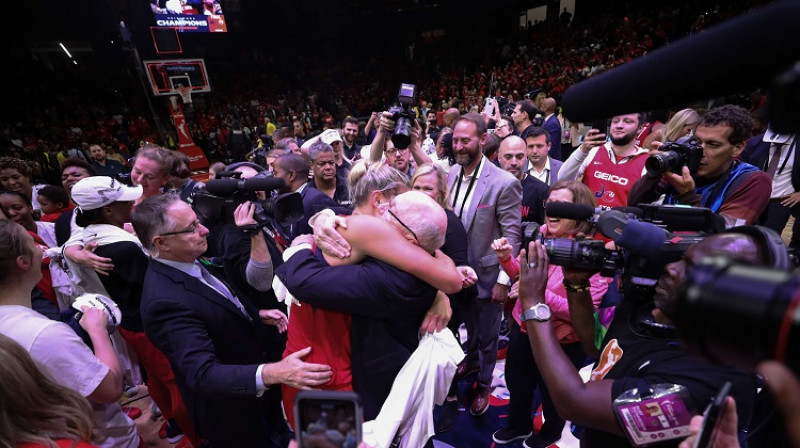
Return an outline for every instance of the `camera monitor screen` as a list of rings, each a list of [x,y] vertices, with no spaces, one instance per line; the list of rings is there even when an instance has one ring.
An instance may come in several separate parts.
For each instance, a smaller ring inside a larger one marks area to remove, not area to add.
[[[361,437],[361,415],[357,395],[345,393],[335,393],[331,394],[321,394],[316,396],[298,395],[295,410],[297,417],[297,434],[301,447],[332,446],[356,446]]]
[[[155,26],[175,28],[179,32],[227,32],[227,27],[222,6],[220,0],[150,0],[150,4],[155,20]]]

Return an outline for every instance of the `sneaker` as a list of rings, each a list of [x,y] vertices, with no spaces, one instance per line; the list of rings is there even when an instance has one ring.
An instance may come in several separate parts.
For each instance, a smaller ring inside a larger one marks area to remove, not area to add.
[[[162,412],[155,402],[151,400],[150,405],[151,414],[151,418],[152,420],[156,420],[162,416]]]
[[[540,433],[535,434],[530,436],[523,441],[523,447],[528,448],[546,448],[552,445],[557,442],[561,439],[561,434],[553,436],[548,435]]]
[[[139,391],[139,387],[136,385],[124,385],[123,390],[123,395],[127,397],[127,398],[131,398],[137,395]]]
[[[134,420],[141,416],[142,412],[139,408],[131,406],[129,407],[125,406],[127,407],[122,407],[122,411],[130,418]]]
[[[521,439],[526,439],[532,435],[532,431],[525,432],[516,430],[509,427],[501,429],[493,433],[492,438],[495,443],[503,444],[507,444],[513,441]]]
[[[158,434],[160,439],[166,439],[170,444],[174,444],[178,442],[184,438],[184,434],[177,424],[172,424],[171,425],[169,421],[165,421],[161,427]]]

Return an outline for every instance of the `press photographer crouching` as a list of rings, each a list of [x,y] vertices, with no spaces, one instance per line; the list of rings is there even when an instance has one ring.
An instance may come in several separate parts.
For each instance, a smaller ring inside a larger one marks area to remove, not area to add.
[[[701,412],[726,381],[732,382],[731,396],[735,398],[740,432],[750,426],[756,395],[755,376],[732,368],[709,364],[679,348],[673,324],[678,316],[675,304],[688,275],[708,256],[722,256],[753,265],[782,269],[786,255],[774,250],[774,235],[760,228],[745,227],[708,236],[688,248],[682,258],[669,264],[655,285],[652,296],[642,293],[633,297],[624,297],[605,336],[599,358],[587,383],[583,382],[562,350],[548,314],[540,313],[547,288],[549,261],[544,245],[539,241],[531,242],[519,258],[521,269],[519,299],[528,319],[524,321],[534,357],[560,416],[586,428],[580,442],[583,447],[642,446],[658,441],[655,446],[675,446],[689,435],[689,416]],[[592,321],[592,298],[588,290],[567,291],[571,320],[579,335],[586,334],[576,327]],[[587,284],[594,271],[581,271],[563,266],[564,275],[578,284]]]
[[[737,160],[750,137],[753,121],[749,113],[739,106],[726,105],[711,110],[703,116],[694,136],[697,145],[693,151],[702,152],[696,156],[676,157],[672,164],[661,155],[651,155],[646,165],[648,172],[633,185],[628,200],[629,205],[654,202],[663,195],[663,203],[707,207],[724,218],[727,226],[753,224],[768,205],[771,188],[771,181],[769,176],[754,166]],[[653,163],[653,158],[660,158],[665,163]],[[692,149],[687,149],[684,153],[691,153]]]

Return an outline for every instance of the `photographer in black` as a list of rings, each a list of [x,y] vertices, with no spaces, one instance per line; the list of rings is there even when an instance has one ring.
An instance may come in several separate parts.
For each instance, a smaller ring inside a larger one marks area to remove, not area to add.
[[[706,363],[679,349],[672,323],[675,318],[675,302],[689,271],[705,257],[721,255],[753,265],[770,266],[774,269],[786,269],[785,248],[777,244],[766,228],[740,227],[707,237],[687,250],[681,260],[669,264],[657,283],[652,301],[647,297],[624,297],[603,341],[603,347],[589,381],[585,384],[561,350],[549,319],[549,311],[543,301],[548,275],[548,257],[541,242],[532,242],[519,256],[521,271],[519,298],[525,311],[523,315],[533,353],[560,416],[586,428],[581,440],[581,447],[634,446],[635,435],[645,433],[649,428],[639,426],[643,420],[657,417],[660,431],[649,433],[662,442],[655,446],[675,446],[689,434],[688,412],[700,412],[726,381],[732,382],[731,394],[737,402],[739,430],[747,428],[752,414],[756,392],[755,377],[732,369]],[[590,296],[587,290],[567,293],[573,325],[594,325]],[[587,285],[592,272],[563,267],[565,280],[574,285]],[[631,416],[631,402],[642,414],[639,420]],[[640,442],[651,443],[652,438]]]
[[[680,162],[669,170],[650,170],[633,185],[627,203],[632,206],[655,201],[664,194],[664,204],[676,204],[705,207],[722,216],[728,226],[753,224],[768,205],[771,188],[771,181],[768,175],[752,165],[737,160],[749,138],[753,122],[748,112],[739,106],[725,105],[713,109],[704,115],[695,132],[694,138],[703,150],[696,170]]]

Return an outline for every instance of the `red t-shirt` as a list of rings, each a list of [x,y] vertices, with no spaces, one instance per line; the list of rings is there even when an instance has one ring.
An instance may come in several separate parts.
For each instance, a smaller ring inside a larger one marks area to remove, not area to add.
[[[637,155],[627,157],[623,159],[618,159],[615,164],[610,158],[609,152],[613,153],[607,144],[600,147],[592,160],[586,167],[583,177],[583,183],[588,186],[595,196],[598,206],[606,206],[610,207],[627,206],[627,199],[634,183],[641,177],[645,162],[648,157],[648,153],[644,152]]]

